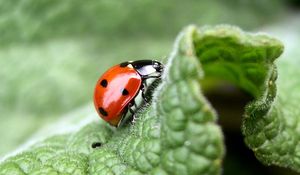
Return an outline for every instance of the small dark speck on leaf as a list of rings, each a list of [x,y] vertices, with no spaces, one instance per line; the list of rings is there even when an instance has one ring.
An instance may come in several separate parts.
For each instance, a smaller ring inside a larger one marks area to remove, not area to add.
[[[91,147],[94,149],[94,148],[101,147],[102,144],[99,142],[96,142],[92,143]]]

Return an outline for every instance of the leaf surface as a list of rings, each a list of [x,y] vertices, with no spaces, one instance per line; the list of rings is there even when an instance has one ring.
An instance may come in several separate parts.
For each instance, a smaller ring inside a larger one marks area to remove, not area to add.
[[[153,96],[151,104],[144,104],[137,112],[137,119],[134,124],[128,124],[116,129],[112,128],[101,121],[92,122],[77,131],[53,136],[35,144],[23,152],[7,159],[0,164],[0,174],[147,174],[160,174],[189,175],[198,174],[213,175],[220,174],[224,155],[223,136],[220,127],[216,124],[217,114],[203,94],[201,82],[212,77],[229,81],[248,92],[256,99],[247,107],[243,130],[247,142],[251,147],[260,143],[259,127],[263,126],[258,119],[263,118],[271,107],[276,93],[275,89],[276,69],[273,62],[281,54],[283,47],[279,41],[265,35],[257,35],[245,33],[237,28],[229,26],[206,27],[198,29],[194,26],[189,26],[177,38],[173,50],[168,59],[162,80],[158,87],[153,84]],[[99,147],[91,148],[97,142]],[[95,111],[92,116],[97,118]]]

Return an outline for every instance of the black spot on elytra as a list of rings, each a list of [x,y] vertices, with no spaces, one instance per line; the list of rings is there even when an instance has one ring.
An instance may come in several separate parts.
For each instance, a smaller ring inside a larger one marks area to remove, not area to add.
[[[124,62],[120,64],[120,67],[125,67],[130,63],[126,62]]]
[[[124,88],[122,91],[122,95],[126,96],[127,95],[129,94],[128,90]]]
[[[98,109],[100,113],[104,116],[108,116],[108,113],[101,107]]]
[[[101,86],[105,88],[105,86],[106,88],[108,83],[106,79],[103,79],[100,83]]]
[[[99,142],[96,142],[92,143],[91,147],[94,149],[94,148],[101,147],[103,145]]]

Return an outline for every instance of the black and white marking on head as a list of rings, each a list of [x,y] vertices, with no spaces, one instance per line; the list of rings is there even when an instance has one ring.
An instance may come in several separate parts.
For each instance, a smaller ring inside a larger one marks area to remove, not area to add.
[[[106,88],[108,83],[106,79],[103,79],[100,83],[101,86],[105,88],[105,86]]]
[[[122,91],[122,95],[125,96],[129,94],[128,90],[124,88]]]
[[[102,114],[104,116],[108,116],[107,110],[106,112],[102,107],[98,107],[100,108],[98,109],[101,115]]]

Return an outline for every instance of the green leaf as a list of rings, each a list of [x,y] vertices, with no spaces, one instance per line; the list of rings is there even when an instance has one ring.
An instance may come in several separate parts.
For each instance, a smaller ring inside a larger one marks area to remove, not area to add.
[[[300,63],[299,57],[300,53],[299,48],[299,35],[298,31],[299,25],[297,22],[294,29],[288,31],[280,29],[278,33],[282,32],[281,37],[289,39],[286,41],[287,50],[283,56],[283,59],[278,60],[277,65],[278,73],[274,70],[265,83],[266,89],[262,97],[261,97],[255,102],[249,104],[246,110],[242,128],[245,136],[245,140],[247,144],[254,152],[257,158],[266,165],[276,165],[293,169],[298,172],[300,172],[300,149],[299,138],[300,134],[299,125],[300,110],[299,106],[300,96],[300,81],[299,77],[300,73],[299,67]],[[278,80],[275,82],[278,74]]]
[[[223,137],[220,128],[216,123],[217,115],[215,111],[203,95],[200,82],[210,78],[219,78],[230,81],[253,95],[257,100],[248,106],[246,113],[255,115],[246,118],[245,125],[249,125],[249,119],[265,113],[270,107],[275,94],[274,88],[275,68],[273,62],[281,53],[283,49],[282,44],[278,41],[265,35],[256,35],[245,33],[236,28],[228,26],[209,27],[198,29],[191,25],[179,35],[175,44],[173,51],[168,59],[162,81],[154,91],[151,104],[145,104],[137,112],[137,119],[133,125],[128,124],[116,129],[109,126],[102,121],[92,122],[77,131],[53,136],[35,144],[24,151],[3,161],[0,165],[0,174],[143,174],[162,174],[186,175],[200,174],[215,175],[221,173],[221,166],[224,155]],[[244,129],[245,135],[256,134],[255,131],[247,128],[255,128],[257,126],[249,126]],[[100,147],[94,148],[90,147],[96,143],[101,143]],[[260,141],[256,138],[255,140],[249,141],[249,145]],[[264,101],[263,97],[267,97],[268,105]],[[92,117],[97,118],[94,111]],[[258,106],[264,102],[264,106]],[[151,88],[156,88],[155,84]]]

